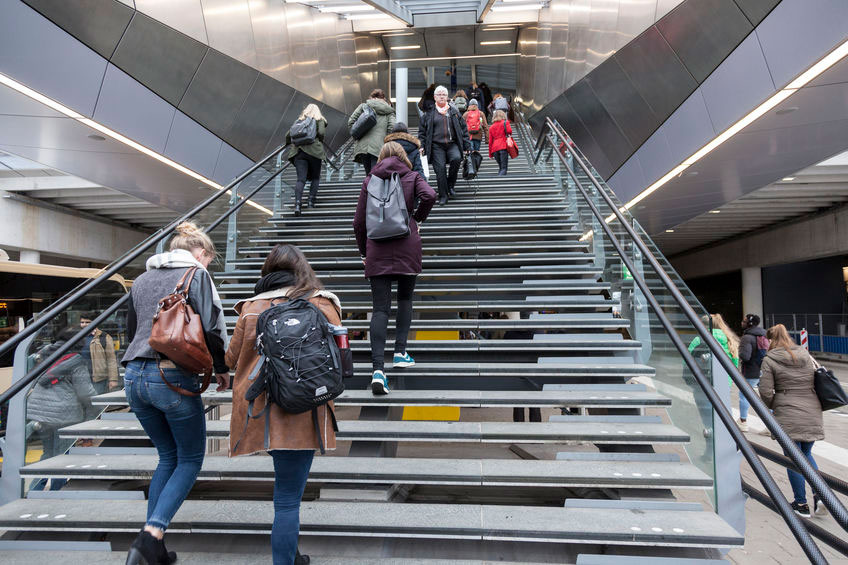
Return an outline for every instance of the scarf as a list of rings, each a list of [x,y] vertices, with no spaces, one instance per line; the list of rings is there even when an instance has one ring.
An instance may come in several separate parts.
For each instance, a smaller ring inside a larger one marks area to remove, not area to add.
[[[293,286],[295,282],[295,277],[292,271],[288,270],[278,271],[272,272],[259,279],[254,288],[254,294],[259,295],[263,293],[281,288]]]
[[[194,257],[189,251],[181,249],[175,250],[154,255],[149,258],[146,263],[146,270],[150,271],[154,269],[167,268],[187,268],[196,267],[208,273],[207,269],[198,261]],[[214,306],[218,308],[218,315],[215,330],[221,337],[223,341],[225,350],[229,343],[229,339],[226,328],[226,323],[222,303],[216,287],[213,282],[211,285]]]
[[[446,115],[449,109],[450,106],[447,102],[444,107],[439,107],[437,103],[435,106],[436,110],[442,115]]]

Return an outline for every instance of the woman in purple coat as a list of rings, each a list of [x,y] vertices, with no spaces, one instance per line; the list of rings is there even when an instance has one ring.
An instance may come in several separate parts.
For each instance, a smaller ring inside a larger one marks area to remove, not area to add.
[[[390,390],[384,370],[384,359],[389,313],[392,301],[392,282],[397,280],[397,299],[396,334],[394,350],[393,366],[397,368],[414,366],[414,360],[405,350],[412,317],[412,301],[416,278],[422,269],[422,246],[418,224],[426,219],[436,199],[435,192],[422,176],[414,172],[403,148],[397,142],[388,142],[382,148],[377,163],[363,182],[353,224],[358,247],[365,267],[365,276],[369,279],[372,293],[373,310],[370,326],[371,351],[373,371],[371,389],[374,394],[388,394]],[[408,237],[385,241],[374,241],[367,238],[366,217],[367,187],[372,175],[387,180],[394,173],[398,173],[410,218],[410,233]],[[419,202],[415,209],[416,198]]]

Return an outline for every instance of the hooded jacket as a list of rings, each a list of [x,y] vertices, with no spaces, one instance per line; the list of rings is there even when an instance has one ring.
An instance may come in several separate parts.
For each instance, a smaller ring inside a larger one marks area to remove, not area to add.
[[[421,175],[409,169],[405,163],[393,156],[378,162],[363,182],[353,223],[357,244],[361,255],[365,258],[365,276],[369,277],[382,275],[417,274],[422,271],[422,244],[418,224],[426,219],[436,199],[435,192]],[[374,241],[367,238],[366,215],[367,187],[371,177],[375,175],[383,179],[391,178],[392,173],[399,173],[407,208],[410,214],[410,235],[405,238],[383,241]],[[414,203],[416,199],[420,200],[416,210]]]
[[[251,383],[248,378],[260,358],[255,347],[258,316],[273,305],[284,301],[291,287],[284,287],[262,293],[237,303],[234,308],[239,316],[226,356],[226,363],[235,370],[232,395],[233,401],[230,425],[230,456],[245,455],[271,450],[315,450],[320,448],[313,421],[311,410],[300,414],[288,414],[273,402],[267,415],[269,428],[269,442],[267,450],[264,443],[266,418],[247,419],[248,402],[244,396]],[[341,306],[339,300],[333,293],[321,290],[315,292],[309,301],[318,307],[331,324],[341,325]],[[325,449],[336,449],[335,436],[330,415],[324,405],[317,408],[319,427]],[[265,406],[267,392],[263,393],[254,400],[254,413],[259,414]],[[237,443],[237,451],[233,451]]]
[[[775,418],[793,441],[815,441],[824,439],[822,409],[814,388],[814,377],[815,365],[809,353],[801,346],[794,346],[789,350],[782,348],[775,348],[769,351],[762,363],[762,374],[759,386],[759,394],[764,403],[774,411]]]
[[[91,378],[93,382],[100,382],[107,379],[110,389],[119,386],[119,379],[116,355],[114,345],[114,341],[111,336],[97,328],[91,333],[93,334],[89,344],[89,354],[91,366]]]
[[[147,360],[155,360],[160,356],[148,343],[152,330],[153,319],[160,300],[171,293],[187,269],[197,262],[189,252],[184,250],[175,250],[152,256],[147,262],[147,271],[135,280],[132,287],[127,316],[127,327],[129,343],[121,361],[124,365],[136,359]],[[201,319],[206,343],[213,360],[213,366],[216,373],[227,373],[228,369],[224,359],[227,340],[226,327],[220,300],[214,287],[209,273],[204,269],[198,268],[193,277],[189,291],[189,303]]]
[[[492,158],[495,152],[507,149],[506,138],[513,133],[508,120],[502,120],[498,122],[494,122],[489,128],[488,133],[489,144],[488,142],[489,153],[489,157]]]
[[[739,353],[740,366],[742,374],[746,379],[753,379],[760,378],[760,368],[754,360],[758,351],[757,344],[757,337],[763,337],[767,334],[761,326],[754,326],[745,329],[740,340]]]
[[[92,406],[91,398],[96,392],[91,381],[86,363],[80,354],[69,354],[62,358],[36,380],[27,399],[27,419],[54,427],[66,426],[93,419],[98,411]],[[59,346],[55,343],[52,347]]]
[[[448,109],[447,114],[452,132],[453,143],[457,145],[460,152],[470,151],[471,147],[470,141],[466,124],[459,111],[454,104],[448,102]],[[424,148],[430,162],[433,162],[432,150],[434,125],[436,119],[441,119],[442,115],[438,111],[435,106],[423,115],[418,131],[418,138]]]
[[[391,141],[395,141],[401,145],[406,153],[412,165],[412,170],[419,173],[420,175],[425,176],[420,156],[420,143],[418,139],[407,133],[400,132],[393,133],[385,137],[384,142],[387,143]]]
[[[350,129],[362,113],[365,105],[371,107],[377,115],[377,122],[363,137],[354,143],[354,160],[362,163],[362,158],[367,155],[378,157],[383,144],[384,136],[391,134],[395,124],[395,110],[389,103],[382,99],[371,98],[359,106],[351,115],[348,121],[348,129]]]

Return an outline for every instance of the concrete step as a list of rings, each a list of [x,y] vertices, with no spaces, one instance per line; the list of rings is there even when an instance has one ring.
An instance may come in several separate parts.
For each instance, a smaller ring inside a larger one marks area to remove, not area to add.
[[[628,465],[625,474],[620,464],[609,462],[588,462],[545,460],[523,460],[398,458],[336,457],[316,457],[310,471],[309,482],[316,483],[455,485],[501,487],[571,487],[663,489],[670,488],[705,489],[713,486],[710,477],[689,463],[636,463]],[[157,455],[63,455],[25,466],[20,475],[29,478],[57,478],[107,480],[150,480],[158,462]],[[210,456],[205,458],[198,480],[211,481],[238,481],[243,480],[274,481],[273,463],[270,457],[235,457]]]
[[[364,502],[304,502],[300,515],[300,535],[341,535],[359,537],[383,536],[387,537],[465,539],[515,541],[543,541],[555,543],[609,543],[633,545],[692,547],[725,547],[740,546],[745,542],[738,533],[713,512],[661,511],[624,512],[606,509],[460,504],[407,504]],[[0,528],[12,531],[31,530],[73,532],[135,532],[145,519],[146,501],[98,501],[97,505],[84,501],[52,501],[23,499],[0,507]],[[170,533],[220,533],[223,527],[229,534],[269,534],[273,520],[273,505],[271,501],[239,501],[187,500],[180,509],[169,526]]]
[[[457,242],[475,244],[482,244],[503,241],[515,242],[515,233],[479,233],[465,234],[459,237],[454,233],[441,234],[427,232],[424,245],[452,244]],[[350,243],[355,244],[355,237],[351,228],[346,232],[341,232],[334,235],[315,234],[307,236],[291,236],[286,238],[286,242],[300,246],[313,245],[344,245]],[[548,240],[571,245],[576,248],[587,249],[589,244],[577,241],[564,239],[562,231],[552,230],[545,231],[523,232],[522,237],[531,242],[539,242]],[[265,247],[269,249],[280,241],[279,237],[270,237],[265,235],[249,238],[250,243],[257,247]]]
[[[672,425],[645,423],[636,424],[575,422],[569,423],[474,422],[373,421],[339,421],[338,441],[448,442],[457,443],[557,443],[569,441],[584,441],[599,444],[653,444],[689,442],[689,435]],[[128,413],[126,419],[93,420],[59,429],[59,437],[70,438],[121,439],[139,439],[147,437],[138,420]],[[228,438],[230,421],[211,420],[207,422],[207,437],[212,438]]]
[[[438,244],[425,241],[422,247],[423,256],[440,255],[491,255],[515,252],[515,244],[478,244],[472,241],[452,244]],[[355,240],[339,245],[322,245],[308,244],[299,247],[309,258],[322,257],[333,257],[360,256]],[[582,253],[590,261],[594,256],[587,254],[585,244],[573,242],[535,242],[522,244],[522,252],[530,253],[537,252],[565,252]],[[255,254],[267,255],[273,247],[272,245],[243,247],[238,250],[240,255]]]
[[[517,283],[502,283],[492,282],[479,284],[454,282],[428,282],[416,284],[415,293],[418,298],[431,295],[440,296],[452,294],[462,294],[483,295],[490,298],[498,294],[509,294],[511,298],[534,295],[571,295],[584,296],[610,290],[609,283],[578,279],[576,280],[538,281],[528,281]],[[370,300],[371,294],[370,284],[364,279],[357,282],[335,286],[332,291],[343,301],[357,298]],[[225,283],[217,285],[219,292],[229,298],[253,296],[254,284],[248,283]]]
[[[539,391],[420,390],[394,390],[390,395],[376,396],[366,390],[347,390],[334,401],[337,406],[451,406],[482,408],[495,407],[602,407],[614,408],[658,406],[671,405],[671,400],[660,394],[642,391],[608,391],[586,390],[575,386],[575,390]],[[121,390],[93,397],[92,401],[94,405],[127,406],[125,391]],[[206,405],[224,405],[232,403],[232,390],[222,391],[207,391],[202,396]]]
[[[455,267],[466,268],[470,266],[487,267],[500,267],[541,265],[584,264],[592,261],[593,256],[582,252],[561,252],[549,253],[542,252],[538,253],[478,255],[424,256],[422,262],[423,270]],[[305,253],[314,269],[364,269],[363,263],[358,256],[353,258],[340,257],[336,258],[326,257],[311,257],[309,253]],[[232,265],[245,268],[260,267],[264,262],[264,258],[246,258],[233,261]]]
[[[546,265],[531,267],[500,267],[456,268],[446,269],[438,268],[425,270],[418,277],[417,282],[432,281],[467,281],[473,283],[495,280],[499,282],[573,278],[590,279],[595,280],[601,276],[602,270],[591,266],[575,265]],[[319,269],[315,272],[327,288],[332,288],[332,284],[354,282],[360,283],[365,280],[363,272],[348,269],[342,270]],[[242,268],[212,273],[216,281],[248,280],[255,284],[260,277],[260,270],[256,268]]]
[[[526,221],[520,220],[505,222],[479,223],[475,221],[460,221],[436,223],[426,222],[419,227],[423,236],[434,234],[444,234],[453,235],[457,240],[467,236],[462,234],[501,234],[505,231],[522,232],[547,228],[560,231],[562,239],[578,238],[583,235],[576,223],[566,218],[555,220],[541,221]],[[346,221],[340,221],[335,224],[329,223],[289,222],[271,227],[265,227],[257,229],[258,234],[272,235],[276,237],[293,236],[309,234],[321,235],[336,234],[353,234],[352,219],[347,217]]]

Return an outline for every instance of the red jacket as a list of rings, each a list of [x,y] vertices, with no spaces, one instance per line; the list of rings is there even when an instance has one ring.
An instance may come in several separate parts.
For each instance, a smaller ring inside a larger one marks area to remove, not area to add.
[[[500,150],[504,150],[507,148],[506,143],[506,137],[513,132],[507,119],[500,122],[496,122],[489,127],[489,155],[491,159],[495,152]]]

